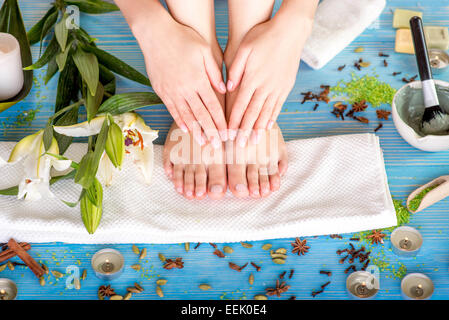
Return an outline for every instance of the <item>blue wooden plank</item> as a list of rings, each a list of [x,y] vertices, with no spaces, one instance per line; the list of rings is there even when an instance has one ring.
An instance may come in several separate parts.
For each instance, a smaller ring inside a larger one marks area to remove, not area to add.
[[[212,254],[212,247],[204,243],[196,250],[185,252],[183,244],[175,245],[138,244],[140,248],[146,247],[150,254],[142,261],[143,271],[137,272],[129,267],[138,261],[136,255],[132,253],[130,245],[117,245],[111,246],[124,253],[126,262],[125,272],[120,278],[111,282],[118,293],[124,294],[126,287],[137,281],[146,289],[144,293],[135,295],[134,299],[160,299],[155,293],[155,279],[166,278],[169,283],[163,287],[166,299],[249,299],[273,285],[278,275],[283,271],[296,270],[294,277],[287,281],[291,288],[284,298],[294,295],[300,299],[311,299],[310,293],[328,280],[332,281],[326,291],[314,299],[346,299],[344,269],[348,266],[339,264],[335,251],[346,246],[351,235],[344,235],[344,239],[340,240],[327,237],[307,238],[311,248],[309,253],[301,257],[289,254],[285,265],[276,265],[271,262],[269,253],[260,248],[265,243],[271,243],[274,248],[284,247],[290,249],[291,238],[253,242],[254,247],[248,250],[235,243],[229,245],[236,250],[223,260]],[[398,89],[402,84],[400,78],[405,76],[409,77],[417,73],[413,56],[394,53],[395,30],[391,26],[393,9],[398,7],[423,10],[425,24],[449,26],[449,1],[414,1],[390,0],[379,21],[361,35],[323,69],[314,71],[302,63],[295,85],[284,106],[279,119],[280,126],[287,140],[345,133],[371,132],[377,125],[373,108],[367,110],[368,118],[372,121],[367,125],[351,121],[343,122],[330,114],[330,107],[322,103],[316,112],[312,111],[314,103],[301,104],[301,92],[309,90],[317,91],[321,84],[335,85],[339,79],[349,79],[352,63],[360,57],[372,63],[372,68],[357,74],[376,71],[380,78]],[[98,286],[105,283],[94,276],[89,264],[92,253],[106,246],[102,245],[72,245],[61,243],[33,244],[32,255],[46,263],[50,268],[64,272],[67,266],[74,265],[81,269],[88,269],[88,277],[79,291],[65,288],[65,277],[58,281],[50,276],[45,287],[40,287],[33,275],[23,267],[17,267],[16,271],[4,270],[0,276],[10,278],[17,282],[19,289],[19,299],[95,299]],[[424,272],[433,279],[436,287],[434,298],[449,299],[449,253],[449,217],[448,212],[449,200],[445,200],[413,216],[410,225],[419,228],[424,237],[424,246],[417,258],[398,259],[389,250],[388,240],[383,248],[375,248],[373,255],[382,256],[383,249],[387,260],[396,265],[398,261],[405,264],[410,272]],[[404,199],[416,187],[436,177],[449,172],[449,152],[427,153],[415,149],[405,143],[395,129],[390,119],[378,133],[383,148],[391,192],[397,199]],[[56,78],[46,86],[42,84],[43,73],[36,72],[37,83],[25,101],[0,114],[0,140],[15,141],[42,127],[52,111],[55,98]],[[98,41],[98,45],[124,60],[139,70],[145,72],[144,60],[138,46],[121,14],[117,12],[98,16],[81,15],[81,23]],[[162,144],[172,119],[162,105],[139,111],[151,126],[162,131],[158,142]],[[50,1],[21,0],[20,3],[27,28],[33,25],[46,11]],[[391,278],[391,271],[381,272],[381,290],[377,299],[391,299],[400,298],[400,280]],[[217,35],[221,46],[225,46],[227,35],[226,1],[216,0]],[[162,253],[167,257],[183,257],[186,267],[182,270],[164,270],[157,254]],[[21,111],[37,108],[41,108],[31,126],[14,126],[13,122]],[[240,273],[229,269],[226,264],[231,261],[241,265],[251,260],[262,266],[261,272],[257,272],[250,266]],[[120,92],[146,90],[144,87],[120,78],[117,84]],[[388,68],[383,67],[382,59],[377,56],[379,51],[390,54]],[[199,283],[210,283],[214,289],[208,291],[198,290]],[[321,269],[330,270],[334,273],[330,279],[318,273]],[[251,271],[255,276],[255,284],[251,287],[247,281]],[[354,49],[362,45],[365,50],[362,54],[354,53]],[[402,71],[402,76],[393,78],[392,71]],[[38,56],[38,46],[32,48],[34,59]],[[338,65],[348,65],[342,72],[337,71]],[[438,75],[438,79],[447,79],[445,75]]]

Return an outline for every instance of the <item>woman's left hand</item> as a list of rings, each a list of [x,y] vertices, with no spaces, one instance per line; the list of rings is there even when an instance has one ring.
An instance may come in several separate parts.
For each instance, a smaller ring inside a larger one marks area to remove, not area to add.
[[[311,31],[313,17],[302,16],[298,17],[297,11],[281,8],[274,18],[264,23],[257,25],[246,34],[239,47],[228,73],[227,89],[232,92],[238,87],[238,93],[229,118],[229,135],[231,139],[237,137],[237,143],[241,146],[245,146],[251,134],[251,139],[254,143],[258,142],[257,129],[270,129],[274,124],[289,93],[294,85],[300,61],[300,56],[305,42]]]

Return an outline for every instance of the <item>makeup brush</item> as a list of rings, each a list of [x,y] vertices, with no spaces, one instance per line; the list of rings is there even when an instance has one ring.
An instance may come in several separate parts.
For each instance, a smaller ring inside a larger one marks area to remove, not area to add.
[[[422,120],[422,129],[424,133],[429,134],[440,133],[449,130],[449,115],[440,107],[434,81],[432,75],[423,28],[421,17],[413,16],[410,20],[411,31],[414,44],[415,54],[422,86],[425,110]]]

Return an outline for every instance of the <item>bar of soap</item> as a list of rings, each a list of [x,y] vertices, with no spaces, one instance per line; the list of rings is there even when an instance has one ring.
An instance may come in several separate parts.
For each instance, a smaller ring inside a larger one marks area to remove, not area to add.
[[[424,26],[424,32],[428,49],[439,49],[445,51],[449,49],[449,33],[448,28],[444,27],[434,26]],[[395,50],[396,52],[403,53],[414,54],[414,47],[411,33],[410,29],[399,29],[396,31]]]
[[[422,18],[422,12],[403,9],[395,9],[393,19],[393,28],[410,28],[410,26],[409,21],[411,17],[416,16]]]

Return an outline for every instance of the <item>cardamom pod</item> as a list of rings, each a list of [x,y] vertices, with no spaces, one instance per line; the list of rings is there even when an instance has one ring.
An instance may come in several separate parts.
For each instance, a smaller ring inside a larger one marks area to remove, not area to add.
[[[157,286],[156,288],[156,292],[158,296],[162,298],[164,295],[162,290],[160,286]]]
[[[158,279],[156,282],[156,284],[162,286],[166,284],[167,282],[167,280],[165,279]]]
[[[353,51],[356,53],[360,53],[364,51],[364,48],[362,47],[358,47]]]
[[[283,264],[287,261],[284,259],[278,258],[274,258],[276,259],[273,259],[273,262],[276,264]]]
[[[147,253],[147,249],[145,248],[143,248],[140,253],[139,259],[144,259],[146,257]]]
[[[227,246],[224,246],[223,249],[224,252],[228,254],[232,254],[234,251],[231,247]]]
[[[252,285],[254,284],[254,276],[252,272],[249,277],[249,284]]]
[[[132,247],[132,251],[137,255],[141,254],[140,253],[140,250],[137,246],[133,244]]]
[[[120,127],[113,121],[109,126],[108,134],[105,146],[105,150],[107,155],[114,166],[114,167],[119,168],[121,167],[124,158],[125,152],[125,143],[124,136]]]
[[[4,265],[0,265],[0,272],[1,272],[5,270],[7,266],[7,264],[2,264]]]
[[[128,287],[127,290],[128,292],[133,293],[140,293],[140,290],[136,289],[138,288],[132,287]]]
[[[287,254],[285,253],[287,253],[287,249],[283,248],[280,248],[276,250],[275,249],[275,253]]]
[[[114,295],[109,298],[111,300],[123,300],[123,296],[119,295]]]
[[[190,249],[190,244],[191,243],[187,242],[183,245],[185,245],[185,250],[187,253]]]
[[[84,280],[86,279],[87,275],[87,269],[84,269],[81,276],[81,280],[85,281]]]
[[[12,272],[15,268],[14,264],[10,261],[8,261],[7,264],[8,267]]]
[[[267,250],[267,251],[271,249],[272,248],[272,244],[268,243],[266,245],[265,243],[262,247],[263,250]]]
[[[46,277],[42,276],[39,278],[39,282],[41,286],[45,286],[46,282],[45,278]]]
[[[251,248],[254,246],[252,244],[243,242],[240,242],[241,245],[245,248]]]
[[[126,293],[123,299],[124,300],[130,300],[132,296],[132,294],[133,293],[130,292]]]
[[[47,276],[49,273],[49,269],[45,264],[41,264],[42,268],[44,271]]]
[[[141,265],[139,264],[133,264],[135,265],[131,265],[131,268],[135,270],[136,271],[140,271],[141,269]]]
[[[372,64],[369,62],[361,62],[358,64],[362,67],[368,67]]]
[[[158,256],[161,261],[164,262],[166,261],[166,257],[161,253],[159,253]]]
[[[266,295],[258,294],[260,295],[255,295],[254,298],[254,300],[268,300],[268,297]]]
[[[136,282],[137,283],[134,283],[135,288],[136,288],[141,292],[145,291],[144,290],[144,289],[140,284]]]
[[[54,270],[51,271],[51,272],[54,277],[57,278],[62,278],[64,276],[61,272]]]
[[[200,289],[206,291],[206,290],[210,290],[212,287],[208,284],[200,284],[199,287]]]

